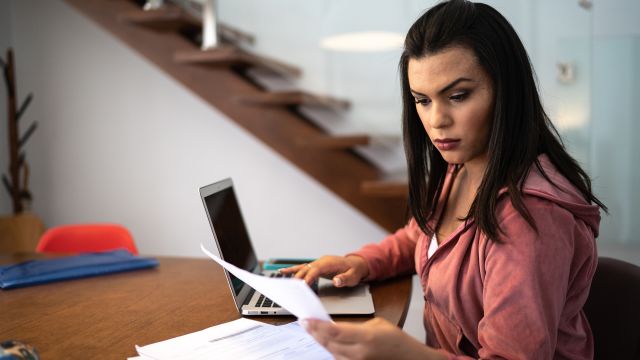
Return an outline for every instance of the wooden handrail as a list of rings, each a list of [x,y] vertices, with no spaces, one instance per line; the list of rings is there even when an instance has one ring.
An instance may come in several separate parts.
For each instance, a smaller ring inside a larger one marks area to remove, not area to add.
[[[342,136],[320,135],[311,137],[297,138],[295,143],[299,146],[304,147],[335,150],[340,149],[349,149],[358,146],[367,146],[370,142],[370,137],[367,135],[350,135]]]
[[[231,45],[225,45],[214,49],[204,50],[195,49],[191,50],[185,50],[179,51],[174,54],[174,59],[177,63],[184,64],[221,64],[240,63],[263,68],[290,77],[298,77],[302,74],[301,70],[297,67],[283,63],[277,60],[251,53],[247,51]]]
[[[235,98],[242,104],[249,105],[274,106],[282,106],[305,105],[327,107],[339,110],[347,110],[350,106],[349,101],[328,96],[322,95],[318,95],[302,91],[280,91],[276,92],[271,91],[263,93],[240,95]]]

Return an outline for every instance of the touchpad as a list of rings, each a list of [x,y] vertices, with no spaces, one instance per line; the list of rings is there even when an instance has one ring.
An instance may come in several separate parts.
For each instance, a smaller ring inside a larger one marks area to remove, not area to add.
[[[355,287],[346,287],[336,288],[330,280],[321,278],[318,284],[318,294],[322,303],[330,314],[335,315],[341,314],[346,315],[352,314],[369,315],[375,313],[373,301],[368,284],[361,284]]]
[[[335,287],[331,281],[321,281],[325,279],[321,279],[318,284],[318,295],[322,297],[324,296],[347,297],[359,297],[367,295],[366,286],[346,287],[340,287],[342,288]]]

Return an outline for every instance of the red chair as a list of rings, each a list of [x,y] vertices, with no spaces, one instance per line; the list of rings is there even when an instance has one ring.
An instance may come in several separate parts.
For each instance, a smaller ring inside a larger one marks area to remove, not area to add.
[[[130,232],[125,227],[115,224],[82,224],[80,225],[65,225],[52,228],[46,231],[42,236],[36,248],[36,252],[67,253],[78,253],[108,251],[123,248],[135,255],[139,254]]]

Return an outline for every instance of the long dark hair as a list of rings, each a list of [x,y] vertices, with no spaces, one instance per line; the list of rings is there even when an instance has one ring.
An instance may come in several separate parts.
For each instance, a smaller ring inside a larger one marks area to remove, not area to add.
[[[488,5],[461,0],[452,0],[437,4],[420,17],[411,27],[406,37],[400,65],[403,106],[403,135],[409,174],[409,206],[413,217],[424,232],[431,235],[436,231],[428,226],[428,221],[436,206],[448,165],[429,139],[417,113],[413,96],[410,91],[408,76],[408,63],[410,59],[418,59],[454,46],[462,46],[472,50],[481,66],[492,79],[495,98],[492,128],[488,145],[489,159],[482,182],[465,220],[474,219],[479,229],[493,240],[498,240],[499,225],[496,219],[496,208],[499,190],[506,187],[513,206],[537,232],[537,228],[522,199],[522,187],[532,165],[536,166],[547,180],[553,183],[544,172],[538,160],[539,154],[546,154],[555,167],[580,191],[588,202],[597,204],[607,212],[607,207],[595,197],[591,190],[591,181],[586,173],[565,149],[556,130],[544,110],[539,97],[532,67],[525,48],[509,22],[497,11]]]

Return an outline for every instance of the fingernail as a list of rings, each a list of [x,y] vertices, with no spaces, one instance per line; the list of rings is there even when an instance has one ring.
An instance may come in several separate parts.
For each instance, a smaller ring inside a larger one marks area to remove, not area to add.
[[[308,321],[303,319],[299,321],[300,325],[307,331],[309,331],[309,325]]]
[[[334,277],[334,284],[337,286],[342,286],[343,282],[341,278],[337,277]]]

